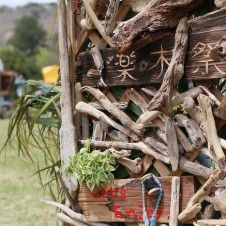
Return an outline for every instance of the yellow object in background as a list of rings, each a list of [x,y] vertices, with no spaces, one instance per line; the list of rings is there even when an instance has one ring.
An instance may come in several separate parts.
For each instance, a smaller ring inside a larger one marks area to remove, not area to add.
[[[50,65],[52,66],[47,66],[42,68],[43,79],[45,83],[53,84],[53,83],[57,82],[58,76],[59,66],[57,65]]]

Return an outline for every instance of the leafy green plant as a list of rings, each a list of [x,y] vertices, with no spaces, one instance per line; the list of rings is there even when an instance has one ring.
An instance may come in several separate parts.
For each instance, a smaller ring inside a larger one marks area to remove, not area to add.
[[[114,164],[116,164],[115,159],[111,154],[105,154],[101,152],[98,150],[94,150],[91,152],[90,148],[92,143],[92,139],[88,139],[79,153],[74,156],[70,158],[70,164],[68,168],[68,173],[72,175],[74,174],[78,179],[80,184],[85,181],[88,187],[91,191],[93,190],[95,186],[103,186],[107,183],[115,181],[114,180],[114,176],[111,172],[115,170]]]

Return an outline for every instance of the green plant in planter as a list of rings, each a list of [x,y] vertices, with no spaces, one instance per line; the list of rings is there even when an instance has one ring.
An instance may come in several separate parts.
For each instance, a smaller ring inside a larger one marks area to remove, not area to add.
[[[80,184],[85,181],[88,187],[91,191],[93,190],[95,186],[103,186],[107,183],[115,181],[114,180],[114,176],[112,173],[115,169],[114,165],[116,164],[115,158],[110,154],[105,154],[101,152],[98,150],[93,150],[91,153],[90,147],[92,143],[92,139],[88,139],[79,153],[78,153],[70,159],[70,164],[67,170],[69,174],[73,175],[74,174],[78,179]]]

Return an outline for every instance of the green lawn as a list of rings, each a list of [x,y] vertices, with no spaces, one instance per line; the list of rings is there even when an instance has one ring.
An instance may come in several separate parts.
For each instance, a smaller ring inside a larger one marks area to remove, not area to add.
[[[41,199],[51,199],[47,194],[45,194],[39,183],[39,180],[37,176],[31,176],[36,172],[36,167],[28,160],[17,156],[17,150],[7,149],[6,156],[3,152],[0,156],[0,211],[1,215],[0,220],[0,226],[40,226],[57,225],[55,209],[40,202]],[[8,120],[0,120],[0,147],[2,147],[7,135]],[[42,158],[39,154],[38,158],[42,163]]]

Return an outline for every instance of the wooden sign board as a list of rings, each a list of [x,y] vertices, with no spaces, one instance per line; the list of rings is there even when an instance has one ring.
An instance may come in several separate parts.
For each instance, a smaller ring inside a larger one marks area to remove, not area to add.
[[[138,85],[145,85],[155,83],[161,83],[170,62],[174,45],[174,35],[173,35],[162,40],[152,44],[140,50],[131,52],[126,55],[120,55],[116,49],[103,49],[101,52],[104,62],[104,67],[102,75],[104,81],[108,87],[121,85],[125,86]],[[216,62],[211,59],[208,53],[218,42],[222,38],[226,32],[226,26],[221,27],[216,27],[203,31],[191,32],[189,35],[189,42],[185,65],[185,74],[183,79],[190,80],[200,80],[213,79],[225,77],[226,71],[226,61]],[[76,70],[76,82],[81,82],[82,86],[86,85],[96,87],[94,86],[102,87],[98,82],[100,77],[90,77],[86,75],[90,69],[96,69],[91,53],[87,51],[80,54],[78,60]]]
[[[142,194],[141,179],[128,179],[122,180],[116,180],[112,186],[104,189],[95,190],[92,194],[85,184],[80,187],[79,198],[79,203],[87,220],[91,222],[143,222],[142,211]],[[169,223],[170,213],[171,189],[172,177],[161,177],[159,179],[162,185],[163,189],[163,197],[161,202],[160,207],[157,213],[157,218],[158,222],[165,223]],[[188,202],[194,194],[194,182],[193,177],[190,176],[186,177],[181,177],[181,187],[180,208],[180,212],[185,208]],[[148,217],[151,218],[155,208],[157,197],[152,197],[146,196],[147,204],[147,209]]]

